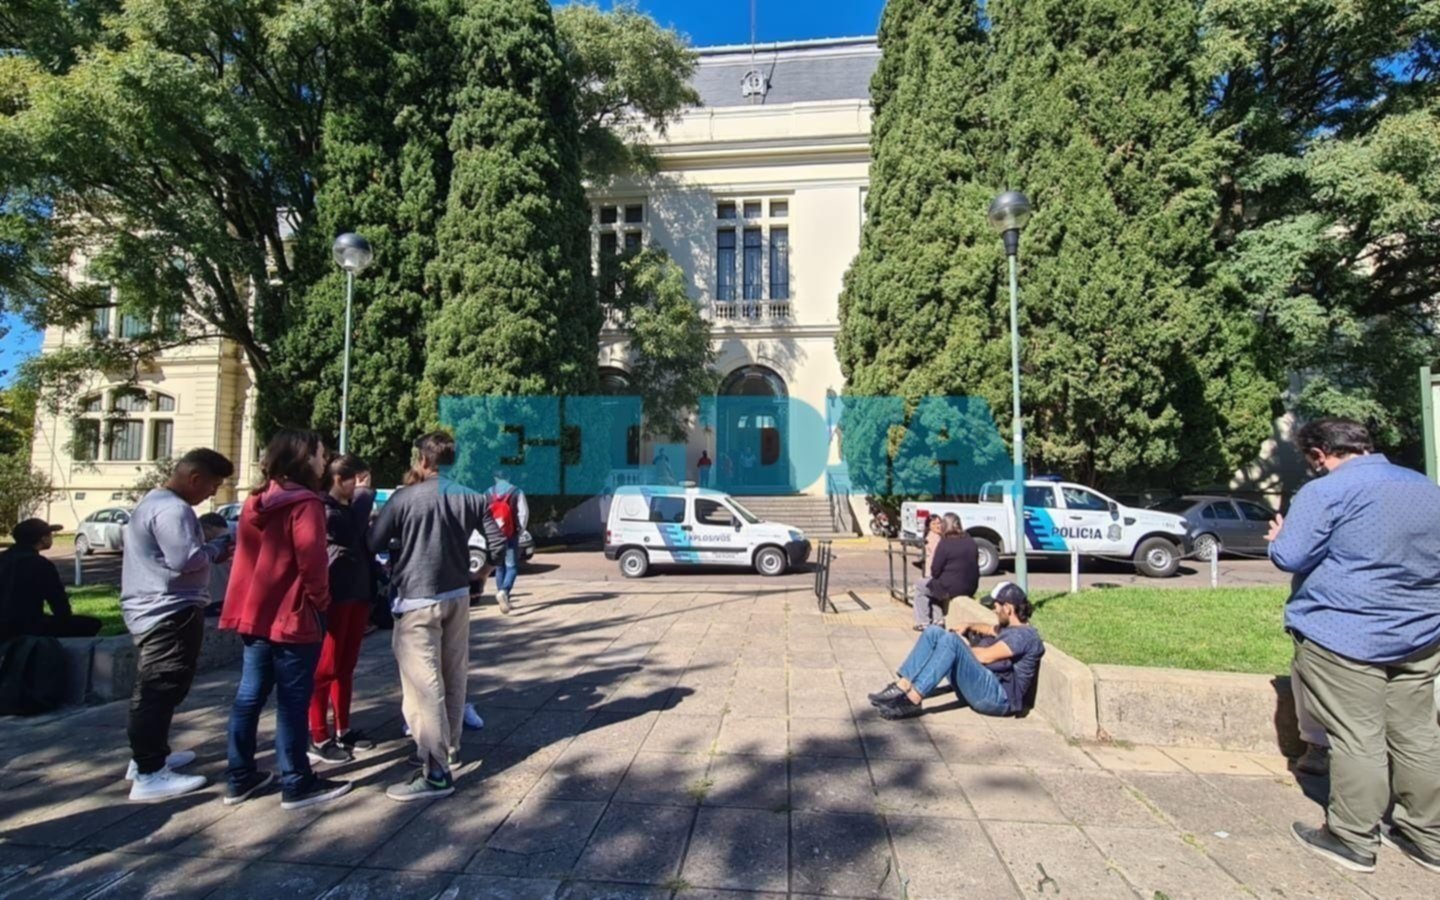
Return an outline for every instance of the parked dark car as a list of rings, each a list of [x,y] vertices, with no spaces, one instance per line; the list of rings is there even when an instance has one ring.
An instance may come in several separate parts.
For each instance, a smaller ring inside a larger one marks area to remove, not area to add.
[[[1267,507],[1253,501],[1218,495],[1186,495],[1159,502],[1150,508],[1183,516],[1188,524],[1188,536],[1197,558],[1208,561],[1216,553],[1231,552],[1244,555],[1264,555],[1268,552],[1265,536],[1276,513]]]

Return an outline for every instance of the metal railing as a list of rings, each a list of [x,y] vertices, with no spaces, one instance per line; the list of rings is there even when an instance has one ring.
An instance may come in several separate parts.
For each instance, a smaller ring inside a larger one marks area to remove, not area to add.
[[[923,563],[925,544],[923,539],[905,538],[888,538],[886,550],[889,578],[888,577],[890,597],[908,605],[912,602],[909,578],[910,565],[912,561],[919,561]],[[896,564],[897,556],[899,560],[899,580],[900,588],[897,593],[896,584],[897,568]]]
[[[819,611],[824,614],[828,605],[832,611],[836,611],[829,598],[829,585],[830,567],[833,556],[832,545],[830,541],[819,541],[817,547],[814,591]]]

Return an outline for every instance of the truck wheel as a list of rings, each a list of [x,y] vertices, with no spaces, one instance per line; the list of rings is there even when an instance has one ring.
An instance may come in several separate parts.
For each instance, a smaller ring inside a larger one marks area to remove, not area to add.
[[[1137,569],[1145,576],[1155,578],[1172,577],[1178,569],[1180,560],[1180,551],[1172,541],[1162,537],[1153,537],[1142,541],[1136,550],[1134,558]]]
[[[765,576],[772,577],[784,574],[787,567],[787,559],[783,551],[774,547],[765,547],[758,551],[755,557],[754,564],[756,571]]]
[[[980,576],[987,576],[995,574],[999,568],[999,554],[998,549],[994,543],[984,538],[975,538],[978,554],[978,568]]]
[[[648,554],[644,550],[636,548],[632,548],[622,553],[619,559],[619,564],[622,575],[628,578],[641,578],[647,574],[649,566]]]

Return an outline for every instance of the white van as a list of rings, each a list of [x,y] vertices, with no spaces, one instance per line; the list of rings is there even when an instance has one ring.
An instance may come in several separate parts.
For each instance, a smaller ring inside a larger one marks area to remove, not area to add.
[[[631,486],[618,488],[611,499],[604,544],[606,559],[618,560],[622,575],[635,579],[646,575],[652,564],[715,565],[751,568],[765,576],[777,576],[806,561],[811,548],[802,531],[780,523],[764,522],[724,492],[684,485],[676,487],[656,486]]]

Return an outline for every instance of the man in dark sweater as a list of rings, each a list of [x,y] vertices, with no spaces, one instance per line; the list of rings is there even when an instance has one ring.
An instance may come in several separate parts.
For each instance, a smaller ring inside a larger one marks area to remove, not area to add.
[[[1011,582],[1000,582],[980,603],[996,613],[996,625],[970,624],[955,632],[932,626],[926,629],[897,673],[898,679],[868,698],[885,720],[903,719],[922,715],[922,700],[933,693],[942,680],[949,680],[961,702],[983,716],[1019,715],[1027,709],[1045,649],[1038,631],[1028,623],[1033,609],[1024,590]]]
[[[947,512],[943,517],[941,536],[927,567],[929,577],[917,581],[914,592],[913,607],[915,621],[914,630],[921,631],[932,624],[944,628],[951,599],[962,596],[973,596],[979,585],[978,548],[974,540],[965,532],[958,515]]]
[[[102,626],[100,620],[94,617],[74,615],[66,592],[55,564],[42,553],[53,545],[53,533],[61,528],[33,518],[20,522],[11,530],[15,545],[0,554],[0,639],[23,635],[62,637],[88,637],[96,635]],[[43,608],[48,604],[52,614],[46,615]]]
[[[441,431],[417,439],[419,481],[392,494],[371,530],[370,545],[374,552],[390,551],[394,590],[392,643],[401,675],[404,716],[416,745],[421,767],[409,781],[389,787],[386,795],[399,802],[447,796],[454,792],[451,766],[457,761],[463,726],[469,659],[469,537],[476,529],[485,535],[491,559],[504,550],[506,538],[488,512],[485,496],[447,479],[440,471],[456,462],[455,439]]]

